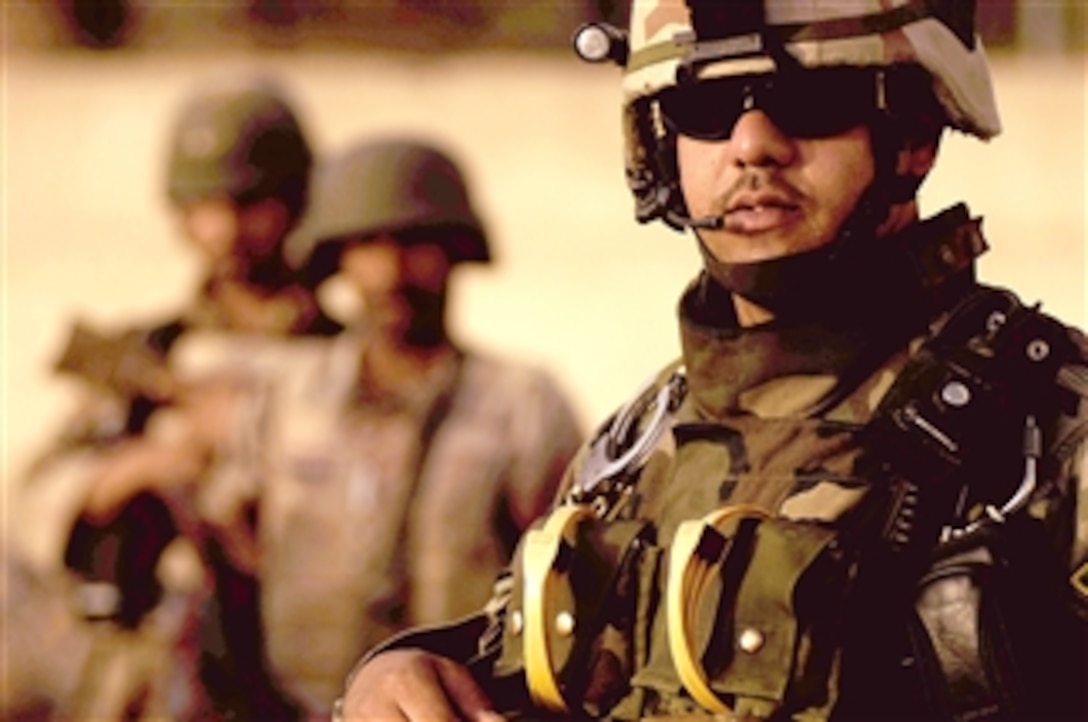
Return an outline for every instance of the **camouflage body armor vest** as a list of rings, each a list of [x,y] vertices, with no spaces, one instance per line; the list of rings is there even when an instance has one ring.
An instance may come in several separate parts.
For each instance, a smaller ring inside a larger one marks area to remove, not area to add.
[[[1053,539],[1072,536],[1060,529],[1071,456],[1085,429],[1073,423],[1088,376],[1068,329],[1007,293],[976,286],[972,278],[952,311],[946,309],[905,347],[899,337],[808,325],[729,331],[702,327],[682,312],[685,365],[669,367],[603,427],[573,466],[567,499],[522,539],[504,606],[482,638],[477,663],[501,709],[516,709],[515,718],[703,719],[1064,719],[1083,708],[1084,626],[1068,611],[1078,602]]]

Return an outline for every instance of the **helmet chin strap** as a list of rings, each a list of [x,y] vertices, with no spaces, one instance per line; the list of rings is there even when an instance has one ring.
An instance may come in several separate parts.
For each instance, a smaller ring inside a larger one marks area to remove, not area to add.
[[[727,263],[717,259],[696,230],[696,234],[706,270],[710,277],[724,288],[766,309],[778,317],[814,316],[844,308],[854,296],[860,276],[873,270],[867,267],[877,244],[873,242],[877,228],[888,215],[877,211],[878,204],[869,197],[863,197],[837,237],[822,247],[791,255],[750,263]],[[867,190],[866,196],[876,195]]]

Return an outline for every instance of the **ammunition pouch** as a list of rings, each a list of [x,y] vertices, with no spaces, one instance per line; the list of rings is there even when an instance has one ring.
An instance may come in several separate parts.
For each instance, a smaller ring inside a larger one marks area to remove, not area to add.
[[[608,709],[625,689],[632,670],[630,642],[636,611],[635,570],[639,552],[649,538],[650,524],[640,521],[601,521],[584,505],[563,505],[525,534],[515,557],[515,584],[506,613],[501,654],[495,664],[495,674],[499,679],[523,675],[532,707],[557,713],[596,714]]]
[[[766,718],[782,707],[788,695],[792,705],[800,698],[822,710],[833,702],[837,614],[847,590],[847,568],[839,553],[833,528],[772,518],[749,506],[724,507],[705,518],[682,523],[669,549],[655,547],[651,525],[640,521],[601,521],[586,506],[568,505],[560,507],[527,534],[515,562],[515,586],[506,614],[502,651],[495,665],[496,678],[524,677],[528,706],[549,713],[593,717],[609,710],[634,684],[677,691],[683,686],[703,710]],[[665,670],[651,666],[634,674],[633,663],[646,655],[646,641],[638,637],[654,605],[660,604],[658,577],[661,562],[668,563],[664,599],[670,659]]]
[[[826,526],[772,518],[755,507],[726,506],[699,520],[682,523],[670,548],[665,602],[669,648],[675,670],[690,696],[706,711],[743,718],[768,719],[784,706],[788,694],[792,711],[829,708],[834,694],[833,685],[836,613],[847,588],[844,568],[837,555],[834,530]]]

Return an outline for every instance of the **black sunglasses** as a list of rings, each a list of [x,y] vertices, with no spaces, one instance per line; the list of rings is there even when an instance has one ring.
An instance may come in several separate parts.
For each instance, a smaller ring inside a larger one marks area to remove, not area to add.
[[[806,138],[830,137],[872,120],[885,108],[883,76],[870,70],[835,68],[720,79],[681,85],[663,91],[659,97],[661,114],[666,127],[676,133],[703,140],[724,140],[729,138],[739,118],[747,111],[758,109],[766,113],[780,130],[793,137]]]

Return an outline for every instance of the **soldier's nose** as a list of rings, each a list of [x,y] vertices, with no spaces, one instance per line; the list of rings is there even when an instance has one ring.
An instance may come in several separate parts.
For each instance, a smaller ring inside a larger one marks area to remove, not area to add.
[[[766,112],[758,109],[745,111],[737,120],[730,136],[729,144],[734,156],[734,163],[739,166],[748,166],[787,165],[793,158],[795,147],[791,138],[780,129]]]

